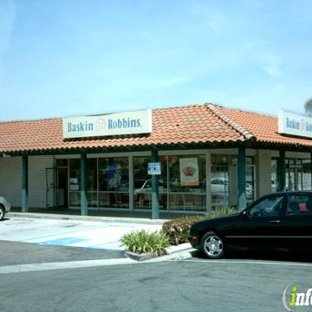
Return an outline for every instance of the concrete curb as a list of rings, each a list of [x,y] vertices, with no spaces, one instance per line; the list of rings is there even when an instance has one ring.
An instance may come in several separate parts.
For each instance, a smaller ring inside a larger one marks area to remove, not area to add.
[[[128,251],[124,251],[124,255],[129,258],[131,259],[139,262],[149,260],[153,258],[157,257],[155,254],[151,253],[142,253],[140,254]]]
[[[72,269],[92,267],[106,266],[117,265],[130,265],[137,264],[158,262],[169,261],[177,261],[185,259],[192,257],[191,253],[195,250],[187,244],[181,244],[184,246],[174,246],[175,248],[170,247],[171,253],[167,255],[160,256],[156,256],[153,254],[145,253],[147,254],[139,254],[131,253],[127,252],[127,258],[105,259],[92,260],[70,261],[59,262],[39,263],[20,264],[16,265],[0,266],[0,274],[19,273],[27,272],[44,271],[53,270]]]
[[[118,217],[113,217],[91,216],[85,216],[58,214],[32,213],[10,212],[6,214],[5,218],[25,218],[44,219],[67,220],[87,221],[108,222],[130,223],[141,224],[161,225],[165,222],[171,220],[158,219],[152,220],[154,219],[140,218]]]
[[[158,256],[152,253],[144,253],[140,254],[127,251],[124,251],[124,254],[129,258],[139,262],[143,261],[147,261],[158,262],[165,261],[173,259],[182,259],[187,258],[191,256],[191,252],[195,250],[196,249],[193,249],[189,243],[185,243],[175,246],[170,246],[167,250],[168,254],[160,256]]]

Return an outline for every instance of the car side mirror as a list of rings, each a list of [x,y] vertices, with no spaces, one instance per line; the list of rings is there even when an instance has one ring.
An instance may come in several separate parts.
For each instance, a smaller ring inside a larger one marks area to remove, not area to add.
[[[250,219],[251,218],[250,215],[249,211],[246,209],[245,209],[242,214],[247,218]]]

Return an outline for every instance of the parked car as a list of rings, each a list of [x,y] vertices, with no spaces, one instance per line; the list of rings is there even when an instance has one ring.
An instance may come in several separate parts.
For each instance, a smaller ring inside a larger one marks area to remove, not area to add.
[[[228,197],[229,189],[229,183],[227,178],[221,177],[216,177],[211,179],[211,193],[213,197],[225,197],[226,194],[226,198]],[[252,183],[248,182],[246,182],[246,197],[248,200],[252,200],[254,196],[254,192],[253,188]],[[201,184],[204,189],[206,188],[206,180],[204,180]],[[224,196],[219,196],[222,195]]]
[[[136,188],[135,187],[134,194],[135,195],[143,193],[151,193],[152,191],[152,180],[150,179],[146,180],[145,180],[140,187]],[[166,192],[166,189],[164,188],[164,184],[162,180],[160,180],[158,181],[159,187],[159,193],[163,193]]]
[[[195,223],[191,226],[188,238],[191,245],[200,251],[208,258],[215,259],[223,257],[228,250],[232,248],[255,249],[253,248],[268,249],[277,249],[281,248],[293,251],[312,251],[312,192],[302,191],[289,191],[269,194],[262,197],[254,202],[243,211],[235,215],[200,221]]]
[[[11,207],[10,203],[2,196],[0,196],[0,221],[2,221],[3,220],[6,213],[10,211]]]
[[[135,187],[134,194],[134,204],[137,205],[146,205],[150,207],[151,207],[152,203],[152,179],[147,179],[149,180],[139,181],[135,181],[134,186]],[[162,180],[158,180],[159,203],[159,204],[165,207],[166,203],[166,194],[167,190],[166,186]]]

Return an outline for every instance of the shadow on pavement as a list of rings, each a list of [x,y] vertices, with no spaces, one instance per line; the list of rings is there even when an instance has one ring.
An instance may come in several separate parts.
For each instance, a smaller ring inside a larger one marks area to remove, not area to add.
[[[221,259],[228,260],[253,260],[274,261],[295,262],[312,263],[312,253],[307,254],[294,252],[282,251],[275,251],[277,250],[271,251],[247,251],[234,251],[228,252],[224,258]],[[208,259],[201,253],[197,251],[192,251],[191,255],[193,259],[195,258],[210,261],[214,261],[209,259]]]

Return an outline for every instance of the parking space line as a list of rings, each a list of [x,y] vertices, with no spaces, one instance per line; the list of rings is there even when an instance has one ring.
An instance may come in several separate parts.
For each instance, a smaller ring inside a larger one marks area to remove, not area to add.
[[[263,265],[268,265],[287,266],[310,267],[312,267],[312,263],[294,262],[273,261],[253,260],[230,260],[232,259],[226,260],[218,260],[192,259],[170,259],[166,261],[170,261],[178,262],[176,261],[183,262],[197,263],[218,264],[236,264]]]
[[[109,259],[91,260],[81,261],[59,262],[46,263],[26,264],[16,265],[4,266],[0,267],[0,274],[19,273],[29,272],[44,271],[51,270],[70,269],[81,268],[101,266],[120,265],[136,264],[138,262],[129,258],[119,258],[115,259]]]

